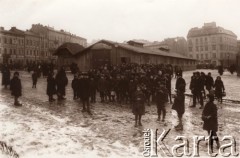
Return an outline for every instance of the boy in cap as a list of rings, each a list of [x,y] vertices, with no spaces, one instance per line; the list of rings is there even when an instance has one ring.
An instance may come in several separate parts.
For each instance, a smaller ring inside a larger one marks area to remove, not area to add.
[[[159,82],[159,88],[157,89],[156,96],[157,109],[158,113],[158,117],[157,121],[160,121],[161,113],[163,114],[162,117],[162,122],[166,121],[165,120],[166,112],[165,106],[168,101],[168,91],[166,87],[163,82]]]

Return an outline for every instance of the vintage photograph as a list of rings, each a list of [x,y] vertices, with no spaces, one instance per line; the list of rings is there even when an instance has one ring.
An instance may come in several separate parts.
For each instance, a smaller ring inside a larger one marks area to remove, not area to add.
[[[240,0],[234,0],[0,0],[0,158],[134,158],[157,157],[240,157],[240,37]]]

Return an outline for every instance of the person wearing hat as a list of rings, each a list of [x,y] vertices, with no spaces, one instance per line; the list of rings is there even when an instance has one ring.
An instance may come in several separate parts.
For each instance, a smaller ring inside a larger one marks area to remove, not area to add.
[[[210,136],[209,141],[210,146],[211,148],[211,152],[213,152],[213,140],[215,140],[217,144],[217,148],[221,147],[217,136],[218,126],[217,106],[218,105],[214,104],[214,90],[207,95],[208,97],[208,101],[205,106],[202,113],[202,119],[204,123],[203,124],[203,129],[207,131],[209,136]]]
[[[162,112],[162,122],[166,121],[165,120],[166,113],[166,109],[165,106],[168,101],[168,91],[166,87],[163,82],[159,82],[158,85],[159,83],[159,88],[157,89],[156,96],[156,101],[157,107],[158,117],[157,121],[160,121],[161,114]]]
[[[181,86],[184,86],[184,91],[185,93],[185,89],[186,83],[183,77],[181,76],[183,75],[178,75],[176,82],[175,88],[178,92],[181,84]]]
[[[19,72],[15,72],[13,77],[10,82],[10,85],[11,95],[14,96],[14,105],[17,106],[21,106],[21,105],[18,100],[18,98],[22,95],[22,91],[21,80],[19,78]]]
[[[186,85],[182,84],[178,86],[180,87],[178,88],[176,97],[172,106],[172,109],[175,110],[176,110],[178,116],[179,122],[180,123],[176,126],[175,127],[176,130],[183,130],[182,117],[185,112],[185,96],[184,94],[185,90],[185,86]]]

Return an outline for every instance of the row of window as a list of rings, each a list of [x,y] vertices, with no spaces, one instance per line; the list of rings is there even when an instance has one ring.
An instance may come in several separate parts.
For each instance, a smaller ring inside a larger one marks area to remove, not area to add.
[[[219,48],[219,50],[224,51],[222,50],[233,51],[237,50],[237,48],[233,46],[229,45],[223,45],[221,44]],[[197,52],[206,51],[210,50],[209,49],[209,46],[205,45],[207,46],[196,46],[195,49]],[[216,50],[216,45],[211,45],[211,50]],[[189,52],[193,52],[193,47],[189,47]]]
[[[228,43],[232,43],[232,44],[236,43],[236,39],[227,37],[221,37],[223,36],[218,37],[212,36],[214,37],[204,37],[196,38],[195,40],[195,44],[197,45],[201,44],[205,44],[209,42],[209,39],[212,43],[216,43],[218,39],[219,42],[228,41]],[[188,43],[189,45],[193,45],[194,40],[192,39],[188,39]]]
[[[1,49],[0,47],[0,54],[5,53],[5,54],[16,55],[24,55],[24,50],[22,49],[17,49],[19,50],[15,49],[6,49],[8,48]],[[34,56],[40,56],[40,52],[37,50],[26,50],[26,51],[25,55]],[[47,56],[50,56],[50,53],[48,52],[44,52],[45,53],[41,55]]]
[[[212,53],[212,57],[210,54],[196,54],[196,59],[198,59],[205,60],[203,59],[208,60],[212,58],[217,58],[217,57],[216,53]],[[230,53],[220,53],[220,59],[229,59],[227,58],[231,59],[232,57],[232,59],[236,56],[234,54]],[[194,55],[190,54],[190,57],[193,58],[193,56]]]

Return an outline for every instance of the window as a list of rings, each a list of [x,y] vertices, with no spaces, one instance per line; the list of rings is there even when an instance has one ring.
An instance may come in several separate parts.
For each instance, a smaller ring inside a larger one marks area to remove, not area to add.
[[[203,46],[201,46],[200,49],[200,51],[203,51]]]
[[[198,39],[196,39],[196,44],[198,44]]]
[[[203,40],[204,39],[200,38],[200,42],[202,45],[203,41]]]
[[[213,53],[212,56],[214,58],[216,58],[216,53]]]
[[[212,50],[216,50],[216,45],[212,45]]]
[[[192,47],[189,47],[189,52],[192,52]]]
[[[220,50],[224,50],[224,47],[221,43],[220,48]]]
[[[14,49],[13,52],[14,55],[16,55],[16,49]]]
[[[205,46],[205,51],[208,51],[208,46]]]
[[[189,45],[192,45],[192,40],[190,38],[188,41]],[[82,42],[81,43],[82,45]]]
[[[208,40],[206,36],[205,38],[205,42],[209,41]]]
[[[201,59],[203,59],[203,54],[201,54]]]
[[[205,59],[208,59],[208,54],[205,54]]]
[[[199,47],[197,45],[196,47],[196,51],[199,51]]]
[[[12,55],[12,49],[10,49],[10,55]]]
[[[5,36],[4,41],[5,45],[7,42],[7,38]]]
[[[197,53],[196,58],[199,59],[199,54],[198,55]]]

